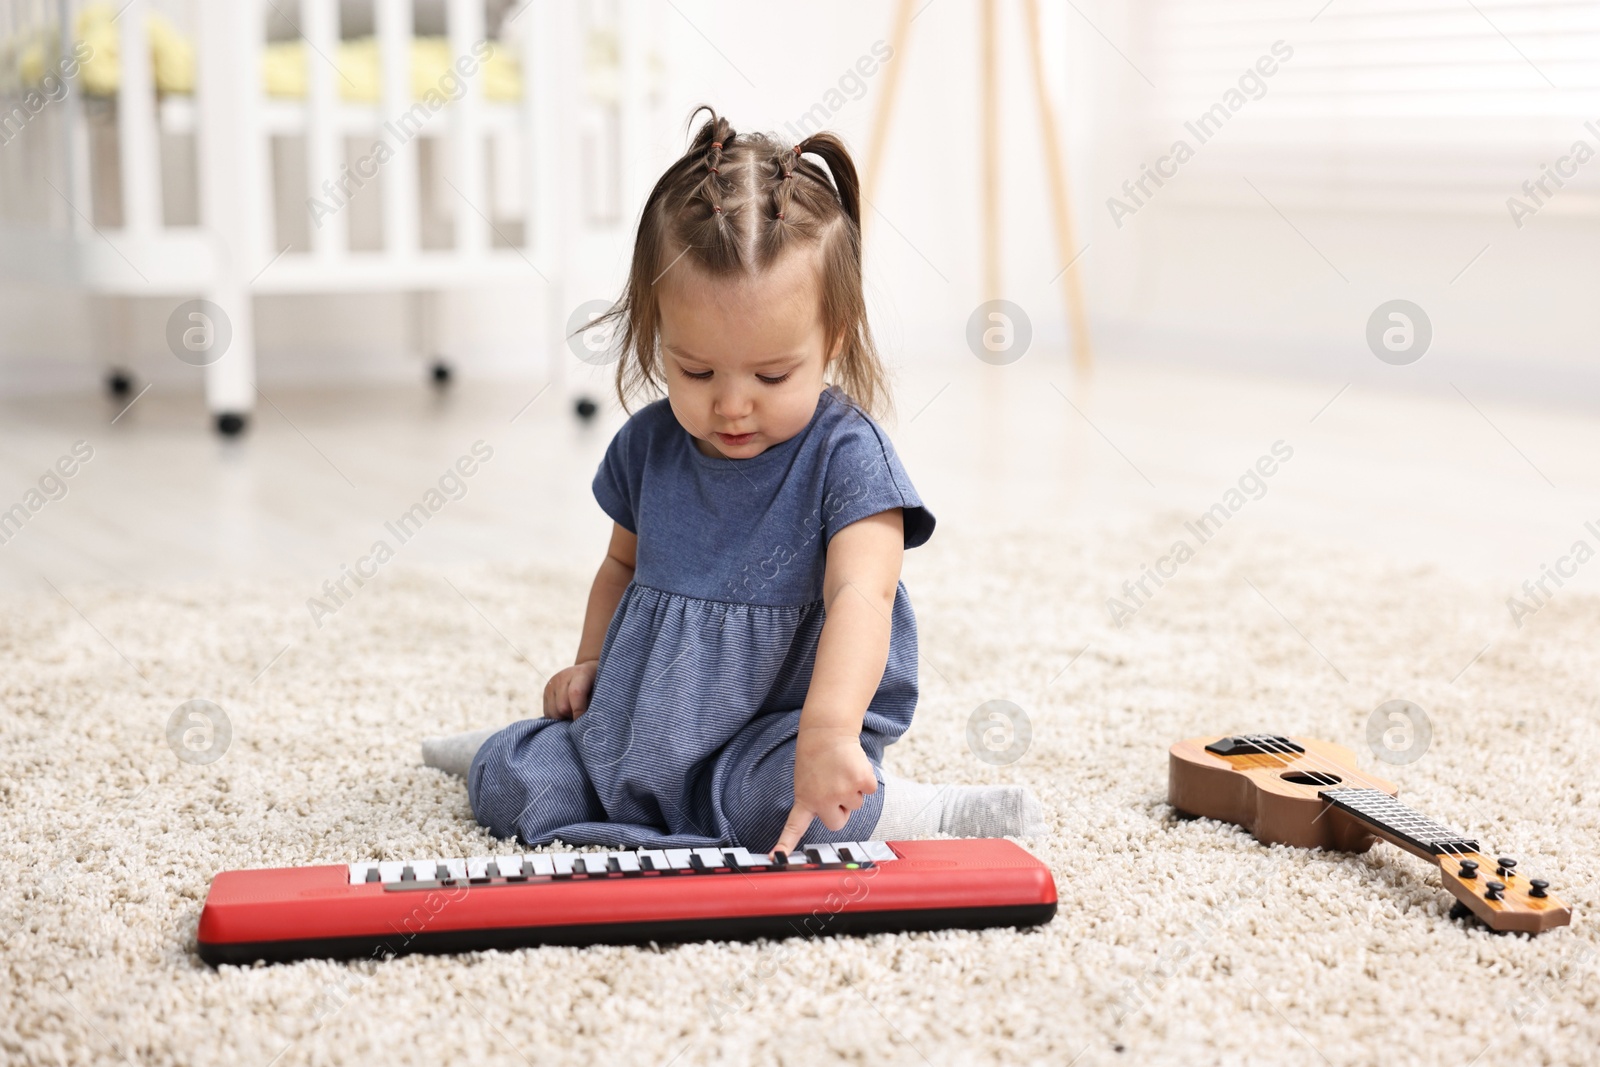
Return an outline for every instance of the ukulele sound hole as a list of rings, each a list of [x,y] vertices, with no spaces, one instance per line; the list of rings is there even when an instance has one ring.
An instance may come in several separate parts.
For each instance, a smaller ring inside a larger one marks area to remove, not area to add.
[[[1341,780],[1340,776],[1319,772],[1298,771],[1281,774],[1280,778],[1291,783],[1312,786],[1330,786],[1339,784]]]

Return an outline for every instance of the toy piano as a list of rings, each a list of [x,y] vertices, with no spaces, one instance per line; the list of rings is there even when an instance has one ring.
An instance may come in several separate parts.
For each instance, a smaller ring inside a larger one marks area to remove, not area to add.
[[[999,838],[808,845],[792,853],[761,854],[728,847],[576,853],[542,853],[230,871],[215,876],[198,924],[198,956],[210,965],[365,956],[380,958],[410,952],[444,953],[544,945],[625,944],[1038,925],[1056,914],[1056,888],[1048,867],[1015,844]]]

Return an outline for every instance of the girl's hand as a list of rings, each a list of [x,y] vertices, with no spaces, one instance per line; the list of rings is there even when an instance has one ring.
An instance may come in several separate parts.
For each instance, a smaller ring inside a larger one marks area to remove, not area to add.
[[[797,739],[794,783],[795,801],[775,848],[787,852],[795,850],[814,818],[819,819],[830,830],[842,829],[852,813],[863,805],[866,796],[877,792],[877,781],[871,764],[860,744],[859,731],[801,727]]]
[[[546,685],[543,696],[543,715],[549,718],[574,720],[586,712],[598,666],[598,658],[580,662],[556,673]]]

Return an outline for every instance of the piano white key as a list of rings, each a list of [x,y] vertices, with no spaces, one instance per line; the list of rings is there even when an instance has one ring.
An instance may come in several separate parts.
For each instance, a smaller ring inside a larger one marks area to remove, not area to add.
[[[573,861],[579,857],[576,853],[560,853],[550,856],[555,866],[555,873],[560,876],[571,876],[573,868]]]
[[[402,869],[407,865],[409,861],[383,861],[378,864],[382,883],[399,882]]]
[[[667,863],[673,870],[685,870],[690,869],[689,858],[693,850],[684,848],[685,849],[665,849]]]
[[[532,863],[534,876],[550,877],[555,873],[554,862],[549,854],[525,854],[523,859]]]
[[[754,854],[743,848],[732,849],[735,861],[741,866],[746,867],[771,866],[773,862],[770,856],[765,854]]]
[[[351,884],[365,884],[368,869],[377,869],[379,865],[375,862],[349,863],[350,879]]]
[[[502,855],[494,857],[499,868],[499,872],[502,877],[519,874],[522,863],[522,857],[517,855]]]
[[[652,869],[659,871],[669,869],[670,865],[667,859],[666,854],[663,850],[642,849],[637,853],[642,860],[647,858],[651,861]]]
[[[607,853],[591,852],[579,854],[576,859],[581,861],[583,872],[590,876],[608,874],[606,861]],[[577,862],[573,868],[577,870]]]
[[[865,850],[868,858],[876,862],[886,862],[898,859],[898,857],[887,843],[882,841],[868,841],[860,843]]]
[[[459,880],[468,878],[466,859],[460,858],[448,858],[434,861],[436,866],[435,875],[436,881],[443,873],[447,873],[451,878]],[[442,864],[444,872],[437,870]]]
[[[617,859],[620,870],[626,874],[641,871],[638,852],[629,852],[614,852],[610,855]]]
[[[691,850],[693,854],[699,856],[705,866],[712,869],[726,867],[726,862],[721,848],[715,847],[704,847]]]
[[[490,857],[484,856],[469,857],[466,861],[468,878],[481,878],[486,877],[486,870]]]
[[[815,849],[818,853],[822,863],[836,863],[841,862],[839,855],[831,844],[821,843],[803,846],[806,849]]]

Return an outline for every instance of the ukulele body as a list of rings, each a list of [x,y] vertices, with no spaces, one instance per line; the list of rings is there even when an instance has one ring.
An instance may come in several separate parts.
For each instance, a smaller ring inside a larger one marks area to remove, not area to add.
[[[1169,804],[1179,812],[1241,825],[1262,843],[1360,853],[1368,850],[1378,839],[1359,822],[1321,799],[1319,791],[1343,783],[1379,790],[1395,797],[1398,786],[1357,770],[1352,750],[1330,742],[1298,737],[1292,742],[1305,752],[1267,752],[1222,756],[1206,750],[1205,746],[1221,740],[1228,735],[1181,740],[1169,749]]]

